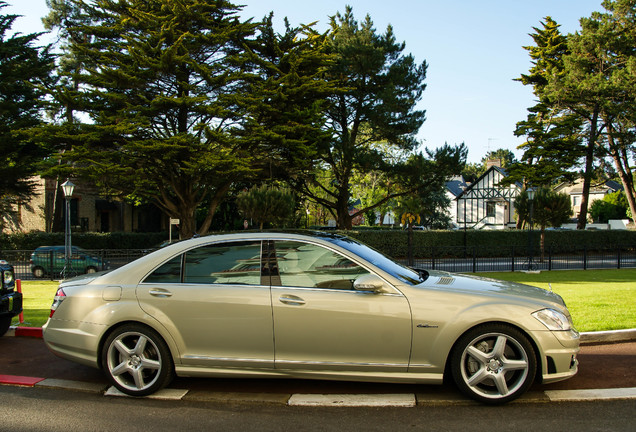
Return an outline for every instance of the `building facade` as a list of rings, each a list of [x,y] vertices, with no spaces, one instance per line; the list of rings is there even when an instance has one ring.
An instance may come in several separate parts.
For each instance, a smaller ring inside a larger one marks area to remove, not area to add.
[[[74,231],[89,232],[156,232],[168,229],[168,218],[153,205],[136,206],[123,202],[100,197],[94,188],[79,181],[73,180],[76,185],[70,201],[70,214],[71,226]],[[38,177],[33,179],[36,185],[35,193],[31,201],[27,204],[18,205],[16,209],[16,220],[14,225],[5,227],[4,232],[21,232],[40,231],[47,232],[64,230],[65,199],[60,188],[61,181]]]

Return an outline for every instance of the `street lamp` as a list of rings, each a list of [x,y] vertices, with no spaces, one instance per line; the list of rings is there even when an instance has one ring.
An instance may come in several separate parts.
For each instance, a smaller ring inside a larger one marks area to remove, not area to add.
[[[70,201],[72,197],[75,186],[68,178],[61,186],[63,191],[66,202],[65,227],[65,265],[62,272],[62,278],[66,279],[67,275],[71,274],[72,270],[71,258],[72,254],[71,235]]]
[[[535,197],[535,189],[531,188],[528,188],[527,191],[529,206],[529,216],[528,239],[528,259],[527,270],[529,271],[534,269],[533,258],[532,244],[533,218],[533,201]]]

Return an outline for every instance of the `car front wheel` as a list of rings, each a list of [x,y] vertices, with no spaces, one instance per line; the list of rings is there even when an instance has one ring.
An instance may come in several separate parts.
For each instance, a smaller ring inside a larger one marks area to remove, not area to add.
[[[535,352],[527,337],[515,328],[505,325],[493,324],[478,327],[470,331],[461,337],[456,344],[451,354],[451,368],[453,377],[460,390],[468,396],[478,401],[490,404],[499,404],[511,401],[522,395],[531,385],[535,377],[537,365]]]
[[[102,364],[111,382],[122,392],[132,396],[144,396],[153,393],[167,385],[172,379],[174,375],[174,366],[170,352],[165,342],[158,333],[148,327],[138,324],[128,324],[117,329],[107,338],[102,351]]]

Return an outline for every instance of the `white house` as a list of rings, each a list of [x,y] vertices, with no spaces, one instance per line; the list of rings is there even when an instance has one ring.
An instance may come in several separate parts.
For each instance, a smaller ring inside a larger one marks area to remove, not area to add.
[[[486,172],[473,183],[466,187],[455,199],[456,225],[460,228],[489,229],[497,229],[514,228],[516,224],[516,217],[513,202],[521,190],[521,186],[517,184],[505,185],[500,183],[506,176],[506,172],[498,166],[491,166]]]

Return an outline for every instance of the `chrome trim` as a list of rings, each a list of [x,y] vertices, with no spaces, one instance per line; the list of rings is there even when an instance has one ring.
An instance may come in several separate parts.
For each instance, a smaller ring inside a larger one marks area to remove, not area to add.
[[[389,367],[397,367],[404,368],[410,366],[407,364],[375,363],[357,363],[335,362],[311,361],[278,360],[266,359],[252,359],[228,358],[190,355],[186,355],[182,358],[189,360],[223,361],[258,363],[270,363],[294,365],[322,365],[345,366],[366,366]],[[413,367],[431,367],[431,365],[410,365]]]
[[[255,363],[274,363],[274,359],[256,359],[234,358],[212,357],[208,356],[188,355],[184,355],[182,359],[193,360],[218,361],[246,362]]]
[[[363,295],[384,296],[405,297],[402,293],[377,293],[370,291],[348,290],[328,288],[304,287],[288,286],[284,286],[272,285],[271,288],[273,289],[294,290],[298,290],[318,292],[346,293],[352,294]],[[391,284],[390,288],[395,289]]]
[[[398,367],[403,368],[408,367],[408,364],[402,364],[380,363],[357,363],[335,362],[313,361],[306,361],[284,360],[276,360],[275,363],[277,364],[300,365],[304,364],[307,365],[321,365],[344,366],[370,366],[393,367]]]

